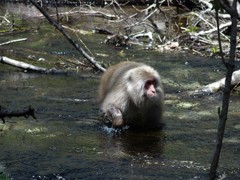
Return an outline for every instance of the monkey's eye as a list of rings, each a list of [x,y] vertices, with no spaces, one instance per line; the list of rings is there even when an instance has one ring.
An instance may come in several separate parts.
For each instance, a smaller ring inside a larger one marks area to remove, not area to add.
[[[148,86],[152,85],[152,80],[148,80],[145,85]]]
[[[147,89],[152,85],[154,85],[155,87],[156,81],[157,80],[152,79],[154,80],[151,79],[149,80],[147,80],[145,84],[145,88]]]
[[[155,79],[151,79],[147,80],[145,84],[145,88],[149,88],[152,84],[155,88],[157,85],[157,80]]]

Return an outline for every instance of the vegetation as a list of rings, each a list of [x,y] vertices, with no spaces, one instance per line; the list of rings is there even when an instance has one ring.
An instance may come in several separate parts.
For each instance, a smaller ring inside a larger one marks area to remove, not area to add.
[[[111,43],[117,46],[129,46],[133,44],[143,45],[147,49],[152,49],[158,51],[188,51],[203,56],[215,56],[220,57],[218,46],[217,22],[215,18],[215,11],[213,5],[207,0],[196,1],[192,0],[186,2],[181,0],[171,4],[168,0],[146,6],[127,6],[132,8],[132,11],[124,10],[122,4],[118,3],[122,1],[104,1],[105,5],[104,7],[93,6],[89,5],[78,5],[79,8],[74,7],[65,12],[61,12],[58,10],[59,6],[52,1],[46,1],[42,0],[41,3],[53,6],[57,6],[55,12],[52,10],[50,11],[43,7],[52,17],[55,15],[55,19],[63,25],[64,29],[67,29],[73,32],[77,32],[77,30],[69,27],[70,20],[73,16],[88,15],[104,18],[112,25],[94,29],[96,33],[103,33],[109,35],[106,39],[106,43]],[[219,27],[219,31],[221,35],[222,45],[222,54],[227,57],[229,56],[230,28],[231,28],[230,15],[224,11],[219,11],[218,15]],[[7,11],[4,16],[1,16],[1,34],[12,32],[29,30],[24,27],[16,26],[15,19]],[[56,1],[60,3],[63,2],[79,2],[77,1]],[[42,18],[41,14],[35,15],[34,17]]]

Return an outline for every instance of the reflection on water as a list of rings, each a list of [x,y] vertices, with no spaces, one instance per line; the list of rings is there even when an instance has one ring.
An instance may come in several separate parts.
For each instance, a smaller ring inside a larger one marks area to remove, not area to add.
[[[111,146],[112,147],[118,149],[119,153],[117,154],[122,154],[135,155],[144,154],[145,156],[145,153],[153,155],[156,154],[160,157],[163,152],[165,139],[164,132],[163,130],[149,131],[136,131],[138,130],[133,131],[126,128],[120,132],[118,130],[104,126],[103,130],[109,134],[107,135],[111,137],[109,139]],[[113,152],[117,152],[114,149]],[[112,144],[113,144],[115,145],[113,147]]]

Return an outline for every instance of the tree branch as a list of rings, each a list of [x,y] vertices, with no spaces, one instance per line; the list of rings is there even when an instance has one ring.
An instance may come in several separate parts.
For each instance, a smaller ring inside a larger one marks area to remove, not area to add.
[[[64,29],[64,28],[50,17],[46,11],[42,8],[41,7],[35,0],[30,0],[31,3],[39,10],[52,25],[61,32],[72,45],[87,59],[90,63],[94,65],[94,67],[98,69],[103,72],[105,71],[105,67],[104,69],[100,64],[98,64],[94,58],[95,57],[92,57],[85,52],[80,45],[76,43]]]
[[[4,56],[0,56],[0,63],[4,63],[24,70],[37,72],[41,73],[52,74],[66,74],[67,72],[59,70],[58,70],[54,68],[49,69],[36,66],[26,63],[22,62],[12,59],[9,58]]]
[[[235,60],[236,46],[237,40],[236,42],[237,32],[237,27],[238,15],[236,7],[237,3],[237,0],[233,0],[232,4],[230,8],[225,10],[231,15],[231,22],[232,22],[231,26],[231,30],[230,47],[229,60],[226,64],[227,70],[225,82],[225,87],[223,93],[222,108],[223,109],[218,111],[219,117],[218,130],[216,140],[216,145],[211,164],[209,176],[210,179],[213,180],[216,178],[218,165],[222,146],[224,134],[226,123],[228,116],[228,111],[230,98],[231,88],[231,82],[233,71],[235,66],[234,64]]]
[[[0,42],[0,46],[5,45],[16,42],[22,41],[26,41],[28,39],[26,38],[20,38],[22,39],[17,39],[5,42],[1,43]]]

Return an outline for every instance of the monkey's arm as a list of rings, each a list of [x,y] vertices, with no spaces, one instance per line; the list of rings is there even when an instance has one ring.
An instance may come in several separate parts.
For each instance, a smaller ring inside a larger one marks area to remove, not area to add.
[[[113,105],[109,105],[109,106],[107,110],[108,117],[109,115],[111,120],[112,120],[112,127],[117,128],[119,128],[123,126],[123,122],[122,111],[121,113],[120,109]]]

